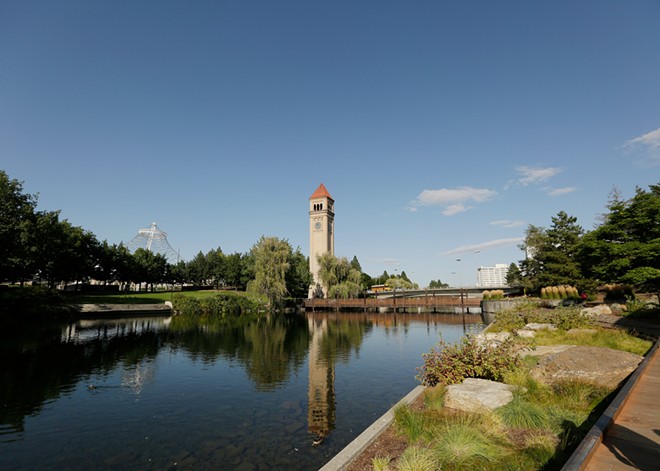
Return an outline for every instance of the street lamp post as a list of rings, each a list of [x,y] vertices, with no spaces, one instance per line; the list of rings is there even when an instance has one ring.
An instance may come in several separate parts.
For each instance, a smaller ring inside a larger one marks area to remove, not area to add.
[[[464,298],[463,289],[462,276],[462,272],[460,268],[460,264],[461,260],[460,258],[455,260],[460,263],[459,264],[459,278],[460,282],[459,287],[460,296],[461,304],[461,311],[463,315],[463,320],[466,320],[464,319],[465,309]]]

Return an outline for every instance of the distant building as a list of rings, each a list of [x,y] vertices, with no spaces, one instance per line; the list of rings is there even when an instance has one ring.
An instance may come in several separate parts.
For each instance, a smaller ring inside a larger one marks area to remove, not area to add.
[[[497,264],[493,267],[487,267],[483,266],[478,268],[477,279],[477,285],[484,288],[499,287],[507,286],[506,278],[508,273],[509,265],[503,264]]]

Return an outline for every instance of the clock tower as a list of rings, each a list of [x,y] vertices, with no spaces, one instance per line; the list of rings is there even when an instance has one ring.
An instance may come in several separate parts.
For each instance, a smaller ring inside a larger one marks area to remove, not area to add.
[[[334,255],[334,201],[323,184],[321,183],[309,199],[310,244],[310,270],[314,278],[314,282],[309,293],[310,298],[327,296],[327,288],[323,286],[322,282],[319,278],[319,265],[317,261],[317,256],[329,253]]]

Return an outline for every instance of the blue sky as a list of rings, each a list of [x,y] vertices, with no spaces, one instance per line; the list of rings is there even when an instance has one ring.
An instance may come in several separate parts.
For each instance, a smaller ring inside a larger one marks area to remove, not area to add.
[[[39,210],[61,210],[62,217],[112,243],[129,242],[140,229],[155,221],[184,258],[219,247],[226,253],[246,252],[263,235],[280,237],[309,254],[308,197],[323,182],[335,200],[335,255],[358,258],[365,273],[404,272],[423,287],[433,278],[456,284],[475,284],[477,266],[516,262],[524,256],[517,246],[528,224],[547,227],[560,209],[576,217],[586,230],[594,227],[615,185],[625,197],[660,180],[660,1],[528,2],[346,1],[4,1],[0,0],[0,168],[23,183],[26,192],[39,194]]]

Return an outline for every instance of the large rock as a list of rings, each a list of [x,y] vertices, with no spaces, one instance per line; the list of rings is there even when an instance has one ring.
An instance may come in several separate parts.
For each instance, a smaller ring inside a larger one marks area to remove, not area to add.
[[[539,381],[546,383],[552,383],[559,380],[580,380],[614,389],[631,373],[636,369],[643,357],[632,353],[601,347],[578,346],[556,353],[544,356],[532,370],[532,376]]]
[[[518,352],[518,355],[522,357],[527,356],[534,356],[543,357],[541,356],[556,354],[567,350],[576,347],[576,345],[551,345],[549,346],[537,346],[532,349],[523,349]]]
[[[477,412],[481,410],[491,410],[505,405],[512,401],[513,397],[512,391],[517,387],[484,379],[468,378],[460,384],[450,385],[446,387],[446,393],[444,403],[445,407],[471,412]]]
[[[554,324],[546,323],[529,323],[525,325],[524,329],[529,330],[537,331],[542,330],[557,330],[556,326]]]
[[[473,336],[476,341],[477,345],[483,347],[494,348],[498,346],[511,337],[511,332],[497,332],[495,333],[480,333]]]
[[[600,304],[594,307],[584,308],[580,311],[580,315],[592,318],[598,317],[599,315],[604,314],[611,315],[612,311],[610,307],[606,304]]]

